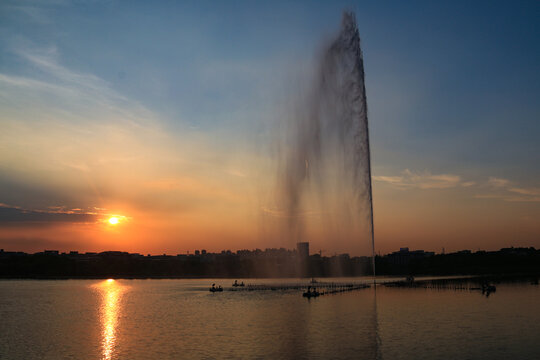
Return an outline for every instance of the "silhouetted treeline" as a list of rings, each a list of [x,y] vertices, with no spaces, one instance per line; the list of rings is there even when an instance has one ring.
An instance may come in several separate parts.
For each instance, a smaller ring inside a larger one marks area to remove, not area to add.
[[[293,277],[313,275],[318,277],[347,275],[358,276],[366,273],[365,265],[369,262],[369,258],[351,258],[347,255],[328,257],[312,256],[307,259],[301,259],[295,250],[277,249],[248,251],[244,250],[233,253],[229,251],[216,254],[210,253],[191,255],[170,255],[146,256],[124,252],[109,252],[80,254],[75,252],[67,253],[60,253],[56,251],[48,251],[32,254],[17,252],[0,252],[0,277],[7,278],[104,278],[113,277],[136,278],[231,277],[241,278],[284,277]]]
[[[268,277],[300,277],[359,276],[371,274],[371,257],[350,257],[346,254],[327,257],[312,255],[307,258],[300,258],[295,250],[277,249],[264,250],[213,253],[190,255],[170,255],[146,256],[124,252],[82,253],[60,253],[56,251],[47,251],[34,254],[0,251],[0,277],[5,278],[177,278],[202,277],[257,278]],[[466,251],[443,255],[403,249],[399,252],[376,257],[376,269],[378,275],[410,275],[513,274],[519,273],[540,274],[540,251],[533,248],[509,248],[494,252],[479,251],[474,253]]]
[[[532,248],[505,248],[498,251],[481,251],[473,252],[466,250],[454,253],[425,256],[408,256],[399,251],[382,257],[376,256],[376,271],[378,275],[474,275],[497,274],[540,274],[540,250]]]

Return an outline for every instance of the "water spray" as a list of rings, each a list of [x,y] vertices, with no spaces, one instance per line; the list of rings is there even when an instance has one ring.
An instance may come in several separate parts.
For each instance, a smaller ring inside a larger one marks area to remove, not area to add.
[[[339,224],[338,229],[351,229],[344,239],[358,239],[359,234],[354,234],[355,226],[362,225],[370,231],[373,279],[375,283],[375,256],[370,151],[363,57],[360,45],[360,38],[354,14],[350,12],[344,12],[340,31],[334,40],[329,43],[321,54],[312,82],[306,92],[305,103],[301,104],[288,123],[289,131],[285,137],[288,142],[283,148],[278,172],[280,192],[290,237],[302,242],[301,233],[306,221],[301,215],[303,202],[310,195],[321,203],[319,210],[332,222]]]

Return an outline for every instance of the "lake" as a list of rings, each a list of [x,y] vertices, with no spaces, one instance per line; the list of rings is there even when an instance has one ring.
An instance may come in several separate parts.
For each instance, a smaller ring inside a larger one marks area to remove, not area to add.
[[[540,287],[526,284],[497,284],[497,291],[487,297],[476,291],[393,288],[384,286],[309,299],[303,298],[300,291],[229,291],[211,293],[207,290],[213,282],[229,289],[233,280],[4,280],[0,281],[0,359],[410,359],[540,359]],[[284,280],[243,280],[247,283],[270,283]]]

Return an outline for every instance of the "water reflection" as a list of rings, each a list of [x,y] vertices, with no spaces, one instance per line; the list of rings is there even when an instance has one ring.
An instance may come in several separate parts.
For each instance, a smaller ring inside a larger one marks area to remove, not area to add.
[[[378,309],[377,308],[377,289],[376,285],[373,285],[373,323],[374,329],[373,333],[375,337],[374,342],[374,349],[375,347],[374,355],[375,360],[382,360],[382,342],[379,331]]]
[[[101,295],[100,315],[102,330],[102,360],[109,360],[113,358],[117,337],[117,324],[119,316],[121,312],[121,307],[120,300],[127,287],[112,279],[109,279],[94,285]]]

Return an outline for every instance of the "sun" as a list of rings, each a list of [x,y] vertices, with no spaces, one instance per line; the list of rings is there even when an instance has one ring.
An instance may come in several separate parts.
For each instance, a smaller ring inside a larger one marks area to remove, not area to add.
[[[115,225],[119,223],[119,219],[120,218],[113,216],[109,218],[108,221],[111,225]]]

